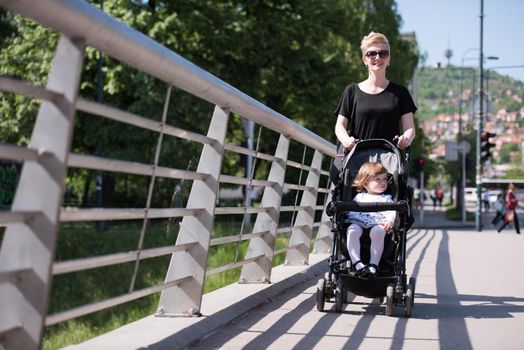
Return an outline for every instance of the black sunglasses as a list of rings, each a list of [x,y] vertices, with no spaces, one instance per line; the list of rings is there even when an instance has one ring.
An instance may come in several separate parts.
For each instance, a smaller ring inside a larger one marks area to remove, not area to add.
[[[381,50],[379,51],[370,51],[366,52],[365,56],[369,58],[374,59],[378,56],[377,55],[381,58],[385,58],[389,57],[389,51],[387,50]]]

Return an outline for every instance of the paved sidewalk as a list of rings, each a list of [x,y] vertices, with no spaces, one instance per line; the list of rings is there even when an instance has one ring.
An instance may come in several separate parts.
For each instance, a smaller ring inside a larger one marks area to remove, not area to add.
[[[447,229],[475,229],[476,226],[475,221],[467,221],[464,223],[460,220],[456,221],[447,219],[446,214],[446,207],[437,207],[435,210],[431,207],[426,207],[422,215],[423,219],[421,221],[421,214],[419,210],[414,210],[415,222],[412,228],[424,228]],[[495,228],[491,225],[491,221],[495,213],[487,212],[483,212],[482,217],[483,229],[492,230]]]

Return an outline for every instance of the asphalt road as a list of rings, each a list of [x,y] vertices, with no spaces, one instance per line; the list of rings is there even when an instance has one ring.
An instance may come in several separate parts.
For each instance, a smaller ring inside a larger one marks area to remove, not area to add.
[[[397,306],[392,317],[384,316],[385,306],[377,300],[350,295],[348,304],[344,305],[342,313],[335,313],[333,304],[326,303],[327,312],[317,312],[315,305],[315,294],[316,288],[314,279],[282,294],[260,307],[193,344],[192,349],[374,349],[425,349],[453,349],[524,350],[524,235],[517,235],[509,228],[498,235],[492,228],[478,232],[472,229],[412,229],[408,239],[408,253],[407,266],[408,276],[415,276],[417,280],[415,304],[411,318],[405,318],[403,308]]]

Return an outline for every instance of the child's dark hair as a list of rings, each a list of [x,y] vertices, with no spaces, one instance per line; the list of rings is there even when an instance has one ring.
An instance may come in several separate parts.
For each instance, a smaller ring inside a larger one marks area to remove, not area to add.
[[[356,188],[358,192],[366,192],[365,186],[370,180],[379,175],[388,173],[386,168],[380,163],[374,162],[365,162],[360,168],[353,182],[353,187],[357,187]]]

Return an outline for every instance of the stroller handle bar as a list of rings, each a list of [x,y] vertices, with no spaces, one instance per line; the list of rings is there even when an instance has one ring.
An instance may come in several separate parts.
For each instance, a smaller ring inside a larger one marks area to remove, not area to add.
[[[409,203],[405,200],[401,200],[396,203],[371,202],[365,203],[351,201],[349,202],[337,201],[328,203],[326,209],[326,213],[331,216],[338,212],[343,211],[368,212],[373,212],[389,210],[394,210],[400,212],[409,211]]]

